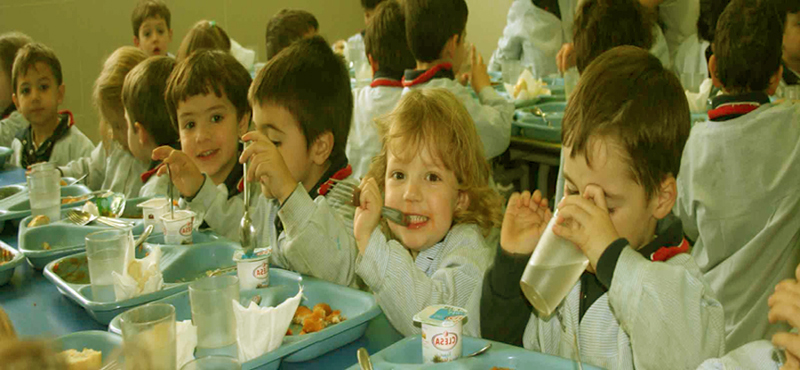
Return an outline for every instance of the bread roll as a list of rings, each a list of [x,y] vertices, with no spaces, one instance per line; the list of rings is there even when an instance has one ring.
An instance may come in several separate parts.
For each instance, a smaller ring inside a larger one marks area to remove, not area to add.
[[[102,366],[102,353],[85,347],[81,352],[73,349],[69,349],[61,352],[61,355],[66,363],[68,370],[99,370]]]

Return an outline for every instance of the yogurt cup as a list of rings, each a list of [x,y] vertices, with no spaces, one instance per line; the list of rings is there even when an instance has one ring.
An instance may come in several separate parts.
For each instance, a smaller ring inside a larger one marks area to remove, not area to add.
[[[255,252],[253,256],[245,259],[243,251],[238,251],[234,253],[233,259],[237,266],[237,273],[241,290],[248,290],[269,286],[269,260],[272,250],[271,248],[266,248]]]
[[[446,305],[434,305],[426,308],[414,315],[413,319],[415,323],[419,322],[422,327],[422,345],[423,363],[428,364],[454,361],[462,356],[462,333],[463,323],[467,321],[467,312],[464,308]]]
[[[194,227],[194,223],[196,216],[195,212],[187,210],[174,210],[174,216],[168,212],[164,214],[160,217],[164,238],[165,244],[192,244],[192,234]]]
[[[152,224],[155,228],[160,222],[160,217],[168,211],[169,200],[165,198],[153,198],[137,205],[137,207],[142,208],[143,214],[143,220],[144,228]]]

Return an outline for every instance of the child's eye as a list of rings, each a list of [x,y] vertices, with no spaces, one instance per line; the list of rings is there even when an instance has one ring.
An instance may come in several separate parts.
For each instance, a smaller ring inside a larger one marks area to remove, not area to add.
[[[441,179],[438,175],[433,173],[430,173],[426,175],[426,179],[427,181],[436,182],[440,181]]]
[[[158,31],[159,35],[162,35],[166,32],[162,29],[159,29]]]
[[[49,87],[50,86],[46,84],[42,84],[41,86],[40,84],[40,88],[42,91],[46,91]]]
[[[271,140],[271,141],[275,147],[280,147],[282,143],[279,141]]]
[[[614,214],[616,210],[616,208],[608,208],[608,211],[609,215]]]
[[[567,187],[566,190],[567,195],[572,195],[577,194],[577,190]]]
[[[145,32],[144,35],[146,38],[149,37],[150,37],[151,33],[152,32]]]
[[[193,128],[195,125],[196,124],[192,121],[190,121],[183,125],[184,130],[188,130]]]
[[[406,177],[405,176],[402,172],[396,171],[394,172],[392,172],[390,176],[393,179],[398,180],[402,180]]]
[[[213,115],[211,118],[211,122],[215,122],[214,123],[218,122],[222,120],[222,116],[220,115]]]
[[[21,91],[22,94],[28,94],[30,91],[30,89],[26,87],[24,88],[22,88]]]

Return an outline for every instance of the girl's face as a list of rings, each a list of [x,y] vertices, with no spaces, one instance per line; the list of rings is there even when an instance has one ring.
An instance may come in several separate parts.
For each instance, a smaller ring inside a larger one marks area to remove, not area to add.
[[[438,157],[432,155],[425,145],[419,145],[416,150],[405,149],[402,154],[409,154],[398,157],[391,149],[387,150],[387,168],[385,180],[385,205],[400,210],[409,217],[409,226],[403,226],[389,222],[390,229],[403,245],[409,249],[418,251],[426,249],[443,240],[452,226],[455,210],[465,209],[468,204],[467,194],[458,190],[458,183],[454,172],[447,169]]]

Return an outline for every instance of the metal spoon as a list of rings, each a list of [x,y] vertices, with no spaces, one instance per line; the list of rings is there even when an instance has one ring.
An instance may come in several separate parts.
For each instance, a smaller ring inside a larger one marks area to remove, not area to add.
[[[492,346],[492,343],[487,343],[485,346],[478,350],[464,357],[474,357],[482,354],[489,350]]]
[[[84,174],[84,175],[77,179],[71,182],[66,184],[65,186],[69,186],[74,185],[78,183],[84,179],[88,176],[88,174]]]
[[[531,112],[536,116],[541,117],[544,122],[548,127],[552,127],[552,124],[546,119],[547,114],[542,111],[539,107],[534,107]]]
[[[357,354],[358,362],[362,370],[373,370],[373,368],[369,355],[367,351],[364,347],[362,347],[357,350]]]
[[[138,239],[135,241],[134,248],[137,248],[143,244],[144,242],[150,235],[154,229],[154,225],[148,225]]]
[[[169,164],[166,164],[168,176],[169,178],[168,188],[168,192],[170,211],[170,219],[174,220],[174,205],[173,186]]]
[[[253,252],[256,246],[253,240],[253,236],[257,233],[254,227],[249,213],[250,193],[250,187],[247,180],[248,164],[246,161],[243,165],[243,171],[245,175],[243,196],[244,200],[244,212],[240,224],[239,234],[242,247],[244,250],[244,255],[248,257],[253,255]],[[244,143],[244,149],[247,149],[249,143]]]

